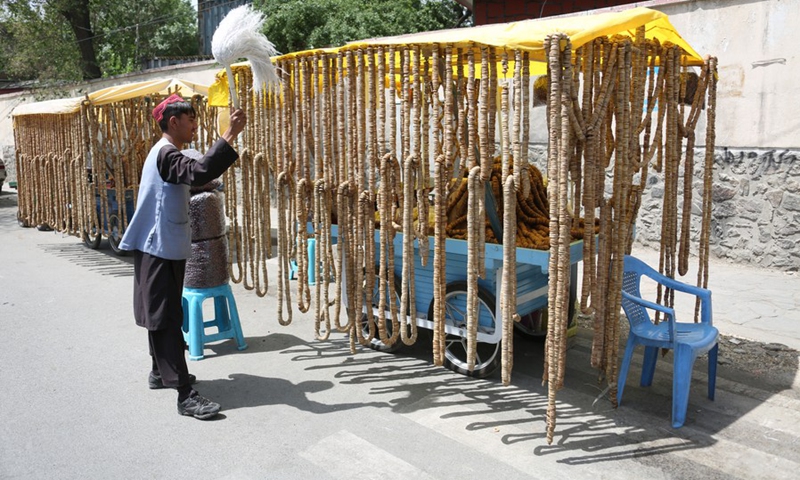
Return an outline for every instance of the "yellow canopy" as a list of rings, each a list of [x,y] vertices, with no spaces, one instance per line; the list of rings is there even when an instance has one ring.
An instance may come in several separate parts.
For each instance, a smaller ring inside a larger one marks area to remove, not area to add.
[[[17,106],[12,112],[12,117],[35,115],[54,115],[71,114],[80,111],[80,105],[85,97],[75,97],[71,98],[56,99]]]
[[[177,91],[184,97],[190,97],[196,94],[207,96],[209,87],[205,85],[189,82],[177,79],[165,79],[163,80],[155,80],[110,87],[88,94],[89,100],[95,105],[102,105],[116,102],[132,98],[136,98],[148,95],[174,93]]]
[[[546,72],[544,41],[551,33],[563,33],[569,36],[574,50],[598,37],[618,35],[634,37],[637,29],[644,25],[646,38],[659,40],[662,44],[668,42],[678,46],[686,52],[686,64],[691,65],[703,65],[703,59],[677,32],[664,13],[641,7],[618,12],[528,20],[466,28],[432,31],[412,34],[355,41],[341,47],[295,52],[273,58],[273,61],[309,55],[319,52],[335,53],[341,51],[353,50],[369,46],[449,44],[453,46],[466,48],[483,45],[523,50],[531,53],[531,75],[539,75]],[[228,106],[228,90],[227,79],[224,70],[217,74],[215,82],[209,89],[209,104],[213,106]],[[234,68],[245,67],[249,63],[234,64]],[[508,66],[513,73],[513,62]],[[476,77],[481,75],[476,67]]]
[[[645,26],[646,38],[651,39],[657,38],[661,43],[670,42],[680,47],[687,53],[689,64],[702,65],[703,59],[683,40],[669,21],[667,15],[661,12],[641,7],[618,12],[528,20],[466,28],[433,31],[390,37],[377,38],[348,43],[345,47],[352,48],[381,45],[437,44],[450,44],[456,47],[467,47],[475,45],[484,45],[529,51],[533,60],[546,61],[544,45],[545,38],[552,33],[565,33],[570,39],[574,50],[598,37],[620,35],[634,37],[638,27]]]
[[[102,105],[144,96],[179,91],[183,96],[188,97],[198,94],[204,96],[208,96],[209,86],[176,79],[159,79],[110,87],[93,92],[87,95],[90,102],[94,105]],[[85,100],[84,96],[64,99],[52,100],[22,105],[14,109],[11,116],[42,115],[54,115],[71,114],[80,111],[81,102]]]

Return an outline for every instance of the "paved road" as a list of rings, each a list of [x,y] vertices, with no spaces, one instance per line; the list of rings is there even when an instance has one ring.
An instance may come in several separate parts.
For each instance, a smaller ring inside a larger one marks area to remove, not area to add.
[[[100,251],[87,250],[76,238],[17,227],[15,193],[0,194],[0,324],[3,334],[0,361],[0,478],[118,479],[167,478],[272,479],[518,479],[793,478],[800,469],[800,391],[787,382],[767,383],[721,365],[715,403],[704,398],[706,361],[700,359],[696,366],[687,424],[681,430],[670,429],[671,357],[660,363],[653,387],[644,390],[635,381],[639,366],[633,367],[623,406],[615,411],[601,392],[589,363],[590,339],[582,330],[569,351],[565,388],[559,393],[559,421],[553,446],[544,441],[546,391],[541,385],[542,342],[516,340],[513,385],[504,388],[497,378],[474,380],[431,365],[430,348],[420,344],[395,355],[363,350],[351,356],[341,335],[328,342],[314,341],[312,317],[296,314],[291,326],[280,327],[275,317],[275,288],[263,299],[234,285],[248,348],[239,353],[231,340],[207,347],[205,360],[190,363],[190,370],[199,377],[198,391],[222,403],[225,413],[218,420],[205,422],[177,415],[173,391],[149,391],[145,385],[149,363],[145,331],[134,326],[131,314],[131,260],[114,256],[104,242]],[[272,286],[277,268],[271,264]]]

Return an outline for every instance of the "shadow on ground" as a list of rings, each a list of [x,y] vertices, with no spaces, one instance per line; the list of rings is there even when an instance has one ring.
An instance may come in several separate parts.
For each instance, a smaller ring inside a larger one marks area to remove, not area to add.
[[[575,465],[636,458],[643,462],[663,462],[658,457],[669,453],[707,448],[718,444],[720,435],[733,427],[737,436],[755,438],[763,435],[757,425],[740,425],[739,420],[749,412],[770,401],[770,397],[793,387],[779,378],[773,383],[758,382],[746,373],[732,368],[718,367],[716,402],[707,399],[707,360],[701,357],[695,364],[687,423],[682,429],[671,429],[672,356],[660,357],[653,386],[646,388],[638,385],[641,368],[641,353],[634,357],[622,405],[614,410],[608,394],[598,380],[598,373],[590,367],[591,332],[581,329],[568,352],[565,386],[558,394],[557,424],[553,444],[546,445],[545,422],[548,405],[547,386],[542,386],[543,342],[519,337],[515,340],[514,368],[511,385],[503,387],[498,373],[487,379],[472,379],[432,365],[430,346],[417,344],[393,354],[380,353],[359,347],[359,352],[353,356],[345,339],[299,344],[280,352],[291,356],[291,361],[308,363],[306,371],[327,371],[342,386],[368,385],[371,396],[381,400],[395,413],[412,416],[431,409],[441,410],[440,420],[456,422],[465,431],[503,432],[501,442],[507,445],[529,445],[531,453],[538,456],[557,455],[559,463]],[[794,458],[793,446],[798,438],[773,433],[771,438],[779,439],[778,444],[753,442],[749,448],[763,448],[772,455]]]
[[[76,238],[76,243],[72,244],[55,243],[53,244],[39,244],[40,248],[47,253],[67,260],[74,264],[95,272],[108,276],[121,277],[132,277],[134,273],[132,256],[118,256],[109,248],[104,250],[101,243],[101,249],[95,250],[89,248],[83,244]],[[51,235],[55,233],[50,232]]]
[[[202,381],[202,388],[203,394],[215,399],[228,410],[273,405],[286,405],[315,414],[322,414],[367,407],[383,407],[387,405],[382,402],[360,402],[327,404],[309,399],[308,395],[333,388],[335,383],[328,381],[313,380],[294,383],[285,379],[269,377],[264,377],[241,373],[229,374],[228,379]]]
[[[274,333],[269,335],[256,337],[246,337],[245,341],[248,347],[244,350],[238,350],[235,342],[230,340],[206,345],[204,351],[205,358],[212,358],[216,356],[234,354],[248,354],[274,352],[283,350],[300,345],[306,345],[305,341],[293,335],[278,333]]]
[[[360,346],[354,355],[343,335],[333,335],[329,342],[317,342],[282,333],[246,338],[249,349],[239,353],[233,341],[206,346],[206,357],[232,354],[279,353],[310,372],[325,373],[325,380],[296,381],[233,372],[227,379],[202,381],[202,393],[221,402],[227,410],[282,404],[317,414],[367,407],[381,408],[406,417],[434,416],[461,434],[469,432],[492,432],[501,444],[539,456],[554,456],[561,464],[580,465],[635,458],[645,463],[665,462],[671,453],[710,448],[706,456],[737,455],[732,447],[794,462],[800,433],[787,426],[775,427],[781,422],[780,413],[800,405],[800,394],[791,383],[798,372],[797,356],[782,376],[759,375],[738,370],[734,364],[718,366],[716,402],[706,399],[707,359],[701,357],[695,365],[686,425],[678,430],[670,428],[672,377],[671,355],[659,359],[654,383],[649,389],[637,385],[641,370],[641,351],[634,356],[622,405],[615,409],[598,379],[597,371],[590,367],[591,332],[581,328],[568,353],[564,388],[558,393],[557,425],[552,445],[546,445],[545,424],[548,407],[548,388],[542,385],[543,342],[517,337],[514,346],[514,369],[510,386],[502,386],[498,373],[487,379],[473,379],[433,365],[429,336],[421,335],[417,343],[394,354],[379,353]],[[76,238],[74,244],[40,244],[46,254],[58,256],[102,275],[133,276],[132,257],[117,257],[110,249],[90,250]],[[340,403],[320,401],[332,389],[348,389],[344,397],[359,401]],[[6,207],[10,196],[2,194],[0,206]]]

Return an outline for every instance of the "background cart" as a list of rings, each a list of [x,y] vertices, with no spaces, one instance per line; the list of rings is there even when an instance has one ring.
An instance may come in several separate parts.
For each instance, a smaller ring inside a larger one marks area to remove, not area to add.
[[[88,228],[84,230],[82,235],[85,245],[93,249],[99,248],[101,240],[104,235],[108,238],[109,245],[116,255],[125,255],[126,251],[120,249],[119,244],[124,232],[124,228],[132,217],[135,209],[134,192],[132,188],[124,189],[124,205],[120,205],[117,195],[117,189],[106,186],[105,193],[94,188],[96,222]]]

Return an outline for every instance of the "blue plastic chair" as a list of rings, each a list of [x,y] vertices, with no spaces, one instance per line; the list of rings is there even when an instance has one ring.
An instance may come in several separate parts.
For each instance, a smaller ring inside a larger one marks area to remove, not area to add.
[[[638,345],[645,345],[641,382],[641,386],[651,386],[659,349],[670,349],[674,350],[673,376],[672,426],[679,429],[685,422],[693,365],[698,356],[708,352],[708,399],[714,400],[719,331],[712,325],[711,291],[679,282],[660,274],[640,260],[627,255],[624,260],[622,295],[622,306],[630,324],[630,331],[618,380],[617,402],[620,404],[634,348]],[[701,299],[701,314],[699,323],[678,323],[673,309],[642,299],[640,292],[640,281],[642,274],[670,289],[695,295]],[[665,318],[655,326],[646,309],[661,311]]]

